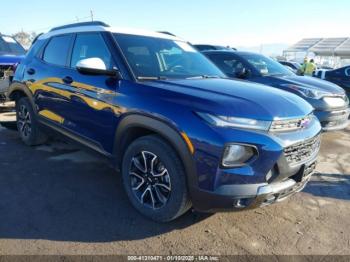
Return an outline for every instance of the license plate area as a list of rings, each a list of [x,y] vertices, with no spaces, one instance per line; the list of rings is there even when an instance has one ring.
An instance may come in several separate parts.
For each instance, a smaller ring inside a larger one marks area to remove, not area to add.
[[[292,177],[291,178],[295,180],[298,183],[302,182],[310,178],[310,177],[314,172],[316,168],[316,162],[312,162],[314,163],[304,165],[298,173]]]
[[[304,169],[302,179],[303,181],[309,178],[314,172],[316,168],[316,162],[315,162],[310,165],[304,167]]]

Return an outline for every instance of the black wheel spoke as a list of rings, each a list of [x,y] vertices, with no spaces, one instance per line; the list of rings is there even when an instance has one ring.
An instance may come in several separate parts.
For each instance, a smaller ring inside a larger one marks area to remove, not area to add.
[[[161,177],[167,174],[167,170],[165,169],[159,173],[156,174],[155,172],[154,177]]]
[[[142,204],[146,203],[145,202],[145,198],[150,191],[150,187],[147,187],[142,194],[140,198]]]
[[[133,157],[132,161],[135,167],[140,171],[144,173],[146,172],[144,166],[142,166],[139,160],[140,159],[134,158]]]
[[[166,203],[167,199],[161,192],[157,186],[154,186],[154,190],[157,196],[157,197],[161,203],[164,203],[162,204]]]
[[[24,122],[21,127],[21,130],[20,131],[24,133],[26,128],[26,123]]]
[[[166,185],[168,184],[160,183],[159,182],[154,185],[157,187],[159,187],[164,189],[170,192],[171,190],[170,186]]]
[[[17,121],[18,129],[22,137],[29,137],[31,133],[32,130],[31,125],[31,117],[30,112],[26,106],[24,105],[20,105],[18,112],[18,117]]]
[[[152,188],[150,188],[149,193],[150,191],[150,195],[152,206],[152,207],[154,210],[156,206],[156,202],[154,197]]]
[[[138,180],[135,184],[134,183],[132,189],[134,190],[138,190],[140,189],[143,184],[144,186],[145,180],[142,176],[141,176],[134,172],[132,172],[129,174]]]

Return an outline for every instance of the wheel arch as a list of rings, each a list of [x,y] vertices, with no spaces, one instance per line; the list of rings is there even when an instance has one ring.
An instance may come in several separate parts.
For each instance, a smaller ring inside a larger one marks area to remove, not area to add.
[[[34,104],[33,97],[32,93],[30,91],[26,85],[22,83],[16,82],[15,82],[11,84],[8,94],[9,99],[12,101],[16,101],[20,98],[23,97],[27,97],[29,100],[33,108],[34,112],[36,112],[36,108]]]
[[[126,116],[122,119],[118,126],[115,137],[113,154],[117,162],[117,167],[120,168],[124,153],[130,143],[140,137],[152,134],[158,135],[171,145],[182,161],[187,177],[188,187],[191,192],[190,188],[198,184],[198,180],[196,177],[196,170],[193,155],[187,144],[178,129],[170,124],[158,119],[148,116],[136,114]]]

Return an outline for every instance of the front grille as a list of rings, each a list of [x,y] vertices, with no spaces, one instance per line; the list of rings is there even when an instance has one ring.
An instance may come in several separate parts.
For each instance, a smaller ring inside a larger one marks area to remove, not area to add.
[[[310,124],[313,119],[314,116],[312,114],[302,118],[293,119],[283,120],[277,120],[273,121],[272,126],[271,124],[270,131],[273,132],[288,132],[297,130],[305,128]]]
[[[284,155],[286,159],[289,164],[298,164],[306,161],[310,159],[318,153],[321,144],[320,135],[317,136],[313,138],[294,145],[288,147],[284,149]]]

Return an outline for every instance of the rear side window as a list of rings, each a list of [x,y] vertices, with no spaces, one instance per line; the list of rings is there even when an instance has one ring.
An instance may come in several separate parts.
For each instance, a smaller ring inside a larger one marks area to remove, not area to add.
[[[92,58],[99,58],[103,60],[108,70],[113,68],[112,57],[106,44],[102,36],[98,33],[89,33],[87,34],[78,34],[76,38],[73,50],[71,62],[71,68],[75,68],[78,62],[83,59]]]
[[[61,36],[57,36],[52,38],[46,47],[44,51],[43,60],[48,63],[61,66],[65,66],[66,65],[67,57],[69,51],[70,45],[71,35],[65,35]]]

